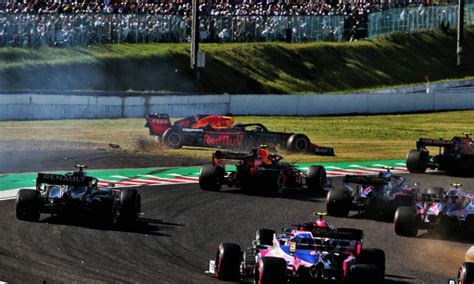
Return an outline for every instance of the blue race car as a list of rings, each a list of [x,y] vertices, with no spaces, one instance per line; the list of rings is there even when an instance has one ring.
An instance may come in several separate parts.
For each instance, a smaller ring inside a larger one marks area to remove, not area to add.
[[[38,222],[42,213],[46,213],[69,218],[83,219],[103,225],[114,225],[117,221],[122,222],[127,222],[132,221],[137,218],[141,210],[141,198],[136,189],[126,189],[98,188],[98,179],[87,175],[83,170],[87,166],[81,165],[76,165],[79,170],[65,175],[45,173],[38,173],[35,190],[26,189],[22,189],[18,192],[16,200],[16,217],[20,220]]]
[[[469,235],[474,237],[474,197],[461,189],[462,184],[453,183],[451,188],[447,191],[440,187],[430,189],[427,193],[419,194],[413,206],[403,206],[398,208],[395,214],[395,231],[398,235],[414,237],[417,235],[419,229],[436,230],[440,233],[442,237],[447,237],[458,231],[463,231]]]
[[[377,217],[382,214],[392,216],[396,209],[400,206],[408,206],[412,205],[415,196],[419,191],[419,184],[415,183],[413,187],[405,185],[406,178],[392,173],[390,167],[386,167],[386,172],[380,172],[378,176],[350,175],[346,175],[343,181],[343,188],[332,188],[327,195],[326,202],[326,209],[329,215],[343,217],[347,217],[350,211],[364,212],[373,217]]]

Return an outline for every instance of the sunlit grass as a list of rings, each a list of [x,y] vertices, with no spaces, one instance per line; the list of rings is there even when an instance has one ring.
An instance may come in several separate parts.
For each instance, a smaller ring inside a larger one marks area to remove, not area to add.
[[[285,160],[290,161],[306,162],[325,161],[354,161],[388,159],[403,159],[408,151],[415,147],[415,141],[421,137],[434,138],[448,138],[473,130],[474,111],[455,111],[434,113],[395,115],[354,116],[320,117],[237,117],[237,121],[242,123],[257,122],[263,123],[271,130],[306,134],[312,142],[324,146],[335,147],[336,157],[323,157],[311,155],[293,154],[285,153]],[[0,136],[5,140],[21,139],[33,141],[50,141],[91,142],[100,145],[119,144],[123,150],[131,152],[144,152],[139,146],[141,141],[148,140],[152,143],[152,139],[148,134],[148,129],[144,127],[145,119],[104,119],[102,120],[75,120],[0,122]],[[190,157],[208,159],[213,150],[201,148],[185,148],[177,150],[164,149],[157,144],[155,150],[161,154],[186,158]],[[153,148],[147,147],[146,152],[153,153]]]
[[[302,93],[349,92],[424,82],[426,74],[433,81],[474,76],[472,67],[461,70],[456,67],[456,36],[455,32],[426,31],[394,34],[376,39],[355,42],[261,43],[200,44],[201,49],[206,52],[206,68],[202,71],[200,83],[196,81],[189,69],[190,44],[115,44],[68,48],[42,48],[38,49],[0,48],[0,88],[29,89],[117,90],[219,93]],[[474,27],[466,28],[465,41],[465,50],[474,50]],[[465,66],[474,66],[474,55],[467,51],[464,58]],[[103,81],[90,80],[86,75],[97,76],[103,76]],[[164,78],[171,84],[166,84],[161,80],[150,80]],[[83,80],[74,80],[78,74]],[[47,85],[53,78],[55,83]]]

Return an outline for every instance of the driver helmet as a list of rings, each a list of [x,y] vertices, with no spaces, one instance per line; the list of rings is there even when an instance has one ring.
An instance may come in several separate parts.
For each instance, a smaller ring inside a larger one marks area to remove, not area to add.
[[[265,160],[265,161],[269,159],[269,157],[270,153],[268,149],[267,151],[267,146],[265,145],[260,145],[257,150],[257,154],[260,159]]]
[[[330,227],[327,221],[323,219],[318,219],[314,222],[314,226],[318,228],[328,228]]]

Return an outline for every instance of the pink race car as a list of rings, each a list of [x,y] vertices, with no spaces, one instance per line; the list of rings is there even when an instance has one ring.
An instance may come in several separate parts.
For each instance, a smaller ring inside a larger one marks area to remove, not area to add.
[[[242,251],[239,245],[231,243],[221,243],[217,251],[216,260],[211,260],[208,273],[212,274],[220,280],[241,281],[255,281],[255,283],[287,283],[291,281],[309,281],[332,280],[348,283],[383,283],[385,272],[385,255],[382,249],[363,249],[363,230],[343,228],[336,229],[330,225],[322,218],[326,213],[316,213],[320,217],[313,222],[294,225],[296,229],[285,229],[283,233],[279,234],[272,230],[266,229],[261,229],[256,232],[256,239],[252,242],[252,246]]]

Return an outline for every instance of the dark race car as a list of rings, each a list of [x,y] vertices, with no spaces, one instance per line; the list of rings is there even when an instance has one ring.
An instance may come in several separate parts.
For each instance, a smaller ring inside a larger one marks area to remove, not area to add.
[[[435,230],[444,238],[456,235],[464,235],[470,238],[474,237],[474,198],[471,194],[464,192],[461,188],[462,185],[454,183],[452,188],[446,192],[443,188],[437,187],[429,189],[427,193],[422,193],[417,195],[416,201],[413,206],[402,206],[397,209],[394,220],[396,234],[404,236],[415,237],[420,229],[425,229],[429,231]]]
[[[27,221],[39,221],[41,213],[45,213],[58,216],[79,220],[84,220],[101,225],[113,225],[117,222],[127,222],[135,220],[141,212],[141,198],[136,189],[126,189],[98,188],[98,179],[86,175],[83,169],[86,166],[78,165],[79,170],[65,175],[45,173],[38,173],[35,190],[26,189],[22,189],[18,192],[16,200],[16,215],[17,219]]]
[[[401,176],[395,175],[389,170],[392,168],[387,168],[386,172],[380,172],[378,176],[350,175],[346,175],[343,181],[343,188],[334,188],[329,191],[326,200],[326,209],[328,213],[333,216],[346,217],[352,211],[364,212],[372,217],[378,217],[381,215],[392,216],[398,207],[406,205],[411,206],[414,201],[414,197],[419,191],[419,185],[415,184],[412,188],[405,185],[405,178]]]
[[[333,148],[319,146],[311,142],[307,136],[303,134],[270,131],[263,125],[259,123],[243,124],[234,124],[233,117],[216,115],[198,115],[185,118],[177,121],[172,125],[168,115],[164,114],[146,115],[147,124],[144,126],[149,128],[150,135],[157,136],[167,147],[174,148],[180,148],[184,146],[195,146],[217,148],[229,148],[247,150],[258,147],[258,145],[265,144],[273,148],[285,149],[293,152],[306,153],[306,152],[321,155],[333,156],[335,152]]]
[[[241,188],[248,191],[253,190],[260,190],[261,192],[275,194],[284,194],[287,190],[297,188],[304,188],[313,192],[322,192],[327,183],[326,172],[323,166],[310,166],[307,173],[303,173],[292,164],[281,162],[282,156],[275,154],[270,154],[264,147],[260,147],[250,153],[240,153],[216,151],[212,157],[212,164],[204,165],[201,169],[199,177],[199,184],[202,189],[208,191],[219,191],[223,185],[227,185],[231,187]],[[238,160],[234,170],[227,171],[223,160]]]
[[[261,229],[257,230],[255,239],[250,247],[242,250],[240,245],[232,243],[222,243],[218,246],[215,260],[210,261],[208,273],[221,280],[263,284],[286,283],[364,283],[368,284],[377,283],[383,283],[385,274],[385,253],[381,249],[363,249],[363,231],[358,229],[344,228],[335,228],[327,223],[321,216],[316,221],[298,225],[296,229],[286,229],[279,234],[269,229]]]
[[[466,174],[471,175],[474,171],[474,146],[469,133],[464,133],[464,137],[456,136],[450,140],[421,138],[416,144],[416,149],[409,151],[406,161],[407,169],[412,173],[424,173],[428,169],[436,169],[448,172],[454,174]],[[439,154],[431,155],[427,147],[439,147]]]

